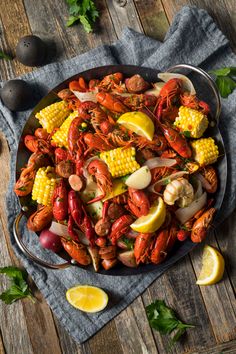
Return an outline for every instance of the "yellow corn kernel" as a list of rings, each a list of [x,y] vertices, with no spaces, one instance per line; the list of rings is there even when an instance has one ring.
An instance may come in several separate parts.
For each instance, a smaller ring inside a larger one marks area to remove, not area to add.
[[[189,132],[191,138],[200,138],[208,127],[208,121],[207,116],[200,112],[194,109],[189,108],[184,106],[180,106],[179,110],[179,114],[178,116],[175,120],[174,124],[180,131],[185,132]]]
[[[36,200],[38,204],[46,205],[48,206],[52,205],[52,198],[54,190],[56,183],[56,177],[54,168],[50,166],[46,167],[41,168],[37,171],[32,191],[32,200]]]
[[[205,166],[214,163],[217,159],[219,155],[219,152],[218,147],[215,143],[214,139],[210,137],[208,138],[202,138],[191,142],[192,149],[193,153],[193,159],[201,166]]]
[[[69,130],[72,120],[78,116],[78,112],[74,111],[69,116],[62,124],[52,137],[52,141],[58,146],[60,147],[64,147],[68,148],[68,134]]]
[[[70,111],[67,106],[69,105],[64,101],[60,101],[46,107],[39,112],[35,115],[44,129],[46,129],[48,133],[52,132],[54,128],[59,128],[69,114],[71,112]]]
[[[109,170],[113,178],[124,176],[133,172],[140,168],[139,164],[136,162],[135,158],[135,154],[136,152],[134,147],[131,147],[126,149],[122,148],[112,149],[114,150],[107,151],[100,153],[100,158],[105,161],[108,166]]]

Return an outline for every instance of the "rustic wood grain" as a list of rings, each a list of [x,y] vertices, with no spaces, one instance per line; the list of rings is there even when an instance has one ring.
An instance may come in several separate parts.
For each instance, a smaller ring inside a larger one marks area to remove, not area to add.
[[[169,27],[168,20],[161,2],[161,0],[135,0],[135,4],[145,34],[162,42]]]
[[[236,304],[234,290],[231,285],[230,280],[226,272],[224,278],[221,282],[216,284],[213,286],[201,286],[200,288],[207,311],[209,311],[209,316],[217,343],[226,342],[230,340],[235,339],[236,335]],[[191,254],[191,259],[193,263],[196,273],[200,274],[201,264],[202,252],[204,245],[202,244],[194,250]],[[206,241],[206,243],[214,247],[219,248],[215,238],[213,234]],[[228,239],[230,234],[227,234]],[[232,236],[229,238],[232,239]]]
[[[1,21],[3,28],[4,37],[7,44],[10,52],[15,56],[15,48],[19,38],[26,35],[31,34],[31,30],[24,9],[23,0],[15,0],[13,1],[0,1],[0,15]],[[15,59],[11,62],[14,74],[17,76],[26,72],[31,71],[31,68],[24,66]]]
[[[104,327],[94,336],[88,341],[90,349],[91,349],[91,353],[111,353],[114,351],[118,354],[122,352],[121,344],[119,340],[119,338],[116,327],[114,321],[111,321]]]
[[[236,272],[234,251],[235,242],[231,236],[236,228],[235,213],[218,230],[216,237],[217,241],[213,238],[206,242],[219,247],[226,259],[226,273],[224,279],[217,286],[201,288],[195,284],[196,276],[199,272],[201,251],[203,246],[198,247],[194,252],[169,270],[160,278],[137,300],[87,342],[78,346],[53,316],[49,308],[36,289],[35,294],[41,301],[35,305],[26,300],[20,301],[10,306],[0,305],[0,353],[12,354],[45,353],[87,354],[134,353],[167,353],[168,339],[151,330],[147,321],[143,304],[147,305],[156,299],[165,299],[166,303],[175,309],[183,321],[197,324],[196,328],[188,331],[181,342],[172,349],[172,353],[212,354],[236,352],[235,314],[236,308],[235,302]],[[207,9],[230,40],[234,50],[236,46],[236,29],[235,0],[213,2],[205,0],[132,0],[122,1],[108,0],[100,0],[96,2],[100,12],[100,17],[93,34],[86,34],[80,24],[69,28],[65,26],[68,11],[64,0],[53,1],[41,0],[37,2],[28,0],[10,0],[6,2],[0,1],[0,48],[14,55],[17,38],[32,32],[47,41],[51,48],[49,61],[61,60],[86,51],[103,43],[110,43],[119,38],[125,25],[142,32],[162,41],[174,14],[185,4],[195,5]],[[0,243],[1,255],[0,266],[11,264],[20,265],[11,248],[6,223],[6,215],[4,211],[4,199],[9,177],[9,154],[6,141],[0,133],[1,148],[0,153],[0,166],[5,166],[1,173],[0,186],[0,206],[1,210],[0,229]],[[11,61],[0,60],[0,80],[8,79],[30,70],[15,60]],[[5,279],[0,285],[0,291],[7,286]]]
[[[183,338],[179,344],[178,342],[171,352],[177,354],[181,352],[190,352],[193,348],[198,349],[210,346],[214,346],[216,342],[213,335],[213,332],[209,318],[203,302],[199,288],[195,283],[195,275],[188,256],[186,257],[177,263],[149,287],[142,297],[146,306],[157,299],[163,299],[169,307],[173,308],[179,316],[182,321],[188,323],[196,325],[194,329],[187,330],[187,334],[183,336]],[[168,353],[168,348],[169,340],[168,336],[161,336],[157,331],[153,330],[155,340],[160,353]]]
[[[122,37],[121,36],[122,30],[127,26],[137,31],[142,32],[142,25],[141,23],[137,12],[133,1],[131,0],[127,0],[125,6],[120,6],[116,1],[112,0],[108,0],[107,2],[107,6],[114,25],[114,28],[118,38]]]
[[[129,306],[129,307],[123,311],[115,318],[115,322],[117,329],[120,342],[124,353],[130,354],[143,353],[158,353],[152,333],[149,325],[147,320],[141,296]]]

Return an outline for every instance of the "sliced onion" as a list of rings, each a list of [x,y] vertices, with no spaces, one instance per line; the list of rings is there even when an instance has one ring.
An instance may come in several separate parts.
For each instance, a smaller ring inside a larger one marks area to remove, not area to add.
[[[169,81],[169,80],[174,78],[178,78],[182,80],[183,80],[184,84],[184,89],[188,91],[191,95],[195,95],[196,93],[196,91],[190,79],[186,76],[181,74],[175,73],[163,72],[165,73],[160,73],[158,74],[158,78],[159,78],[165,82]]]
[[[82,102],[89,101],[95,102],[96,104],[97,100],[96,97],[96,93],[99,91],[95,90],[94,91],[82,92],[76,91],[72,91],[77,98]]]
[[[197,179],[196,181],[197,187],[196,191],[194,195],[194,200],[198,199],[202,194],[203,193],[202,186],[202,182],[201,184],[200,180]]]
[[[176,164],[178,162],[174,159],[172,159],[157,157],[153,158],[152,158],[146,161],[143,166],[146,166],[150,168],[148,169],[152,169],[158,167],[170,167]]]
[[[145,90],[145,94],[150,95],[159,96],[161,90],[165,83],[161,82],[157,82],[153,84],[153,88],[146,91]]]
[[[176,179],[183,176],[183,175],[188,174],[190,173],[186,171],[179,171],[164,178],[156,182],[149,187],[148,188],[149,191],[157,194],[160,195],[160,193],[156,192],[155,188],[156,186],[165,185],[168,181]]]
[[[210,191],[212,187],[205,177],[202,175],[202,174],[198,173],[195,175],[198,180],[199,181],[200,181],[202,185],[208,192],[209,189]]]
[[[68,228],[67,226],[54,221],[53,220],[49,229],[49,231],[50,231],[54,233],[59,236],[63,237],[67,237],[69,238],[70,236],[68,232]],[[89,241],[86,237],[80,230],[76,229],[73,230],[78,234],[79,241],[85,245],[87,246],[89,245]]]
[[[203,208],[207,201],[207,194],[205,191],[199,198],[195,200],[187,207],[183,208],[179,208],[175,213],[176,216],[179,221],[183,224],[193,217],[199,210]]]

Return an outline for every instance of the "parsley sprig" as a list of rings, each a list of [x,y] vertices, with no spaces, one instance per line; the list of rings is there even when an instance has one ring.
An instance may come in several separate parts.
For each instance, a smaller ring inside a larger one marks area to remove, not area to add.
[[[34,302],[36,302],[35,301],[32,294],[26,281],[27,277],[27,273],[24,271],[16,267],[12,266],[10,266],[6,267],[0,268],[0,273],[7,275],[11,280],[11,286],[5,291],[1,294],[0,295],[0,299],[6,303],[7,304],[11,304],[17,300],[26,297],[30,299]]]
[[[167,307],[163,300],[157,300],[146,307],[146,311],[149,323],[151,327],[158,331],[162,334],[170,334],[173,330],[177,330],[175,334],[171,339],[171,345],[178,341],[185,332],[187,328],[192,328],[196,326],[187,324],[178,319],[173,309]]]
[[[90,0],[66,0],[67,3],[69,7],[69,18],[66,24],[68,28],[70,26],[71,26],[77,22],[80,22],[83,26],[86,32],[88,33],[92,32],[92,28],[95,21],[99,14],[94,3],[94,1]]]
[[[0,51],[0,59],[11,60],[13,59],[8,55],[2,51]]]
[[[220,93],[220,94],[223,98],[227,98],[234,90],[236,87],[236,82],[234,78],[236,77],[236,67],[226,67],[219,69],[210,71],[209,73],[214,75],[216,77],[215,81]]]

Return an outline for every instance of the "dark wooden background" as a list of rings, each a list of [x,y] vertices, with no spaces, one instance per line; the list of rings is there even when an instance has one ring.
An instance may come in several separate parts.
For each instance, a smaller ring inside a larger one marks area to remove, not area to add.
[[[196,324],[195,329],[189,331],[180,342],[172,349],[171,353],[206,353],[204,354],[236,353],[236,304],[235,300],[236,280],[235,234],[236,228],[236,212],[216,232],[213,237],[207,240],[208,244],[218,247],[224,255],[226,262],[226,270],[223,280],[217,285],[206,287],[198,287],[195,282],[200,269],[203,244],[198,247],[155,282],[124,311],[87,342],[81,345],[76,344],[56,319],[38,290],[34,286],[34,293],[38,300],[36,305],[25,299],[12,305],[0,304],[0,353],[18,354],[57,354],[64,353],[68,354],[83,353],[89,354],[130,353],[138,354],[167,353],[168,339],[151,330],[146,319],[144,306],[156,299],[163,299],[178,312],[183,321]],[[128,26],[159,40],[163,39],[174,16],[181,7],[187,4],[194,5],[206,9],[224,33],[230,40],[232,48],[236,50],[236,0],[230,0],[119,0],[95,0],[101,16],[93,34],[86,34],[81,26],[65,28],[65,21],[68,15],[67,7],[64,0],[0,0],[0,48],[14,56],[16,43],[21,36],[32,33],[37,35],[51,43],[52,59],[63,60],[84,52],[103,43],[111,43],[120,37],[123,27]],[[20,266],[20,262],[16,259],[11,248],[6,223],[4,200],[9,178],[9,153],[5,137],[0,134],[0,164],[1,168],[0,189],[0,266],[14,264]],[[6,80],[32,70],[15,61],[0,60],[0,80]],[[7,282],[1,276],[0,291],[6,288]]]

